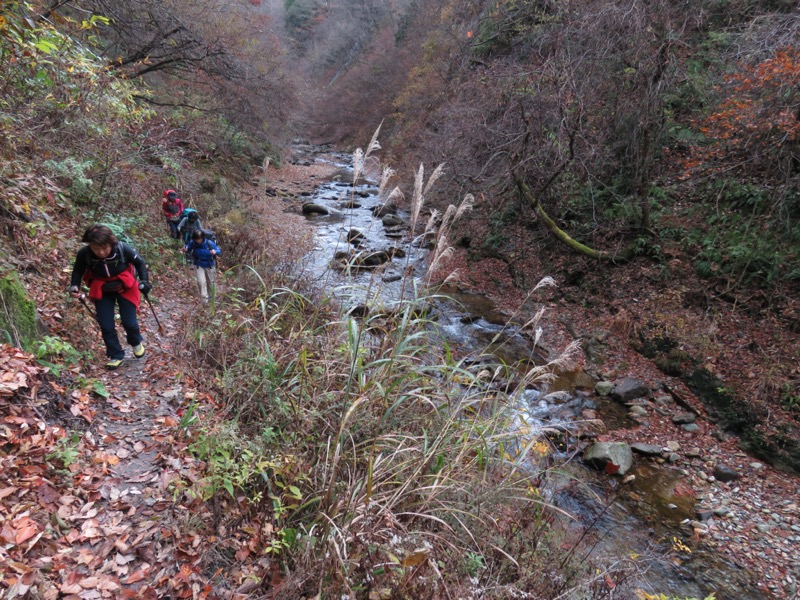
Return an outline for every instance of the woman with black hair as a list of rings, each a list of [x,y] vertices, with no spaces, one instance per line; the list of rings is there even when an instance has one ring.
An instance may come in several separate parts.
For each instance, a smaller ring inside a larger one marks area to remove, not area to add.
[[[114,320],[115,306],[119,307],[120,318],[126,334],[126,340],[133,348],[135,358],[143,358],[145,351],[137,319],[141,293],[148,294],[151,289],[145,262],[134,248],[119,241],[110,228],[104,225],[95,224],[89,227],[84,234],[81,241],[88,244],[78,251],[73,268],[69,291],[73,297],[81,297],[80,285],[82,280],[89,288],[89,297],[94,303],[96,310],[96,318],[100,326],[108,359],[106,369],[116,369],[121,365],[125,355],[117,334]]]

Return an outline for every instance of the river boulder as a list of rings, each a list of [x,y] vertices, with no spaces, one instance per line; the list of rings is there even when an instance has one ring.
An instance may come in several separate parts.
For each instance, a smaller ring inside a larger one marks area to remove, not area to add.
[[[602,470],[610,474],[614,474],[623,475],[629,471],[633,464],[633,455],[630,447],[627,443],[621,442],[598,442],[584,451],[583,458],[584,462],[599,470]]]
[[[364,267],[377,267],[389,261],[390,257],[387,252],[383,251],[365,253],[358,255],[356,261],[359,266]]]
[[[625,378],[616,381],[611,392],[611,397],[620,402],[627,402],[636,398],[647,396],[650,392],[649,386],[640,380],[633,378]]]
[[[346,239],[351,245],[359,246],[366,241],[365,235],[360,231],[356,229],[350,229],[346,235]]]
[[[382,222],[385,228],[389,228],[401,226],[405,225],[405,221],[400,217],[394,214],[388,214],[382,217]]]
[[[302,205],[302,213],[306,215],[320,214],[321,215],[328,215],[329,211],[326,207],[312,202],[307,202]]]

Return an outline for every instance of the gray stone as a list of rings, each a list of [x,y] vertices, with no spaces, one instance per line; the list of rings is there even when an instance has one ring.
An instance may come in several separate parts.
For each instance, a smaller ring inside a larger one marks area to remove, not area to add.
[[[595,386],[595,391],[598,395],[602,396],[606,396],[610,395],[614,387],[614,383],[607,381],[598,381]]]
[[[621,442],[600,442],[593,445],[586,450],[583,457],[584,461],[599,470],[603,470],[619,475],[623,475],[633,466],[633,457],[631,448],[627,443]]]
[[[635,443],[631,444],[631,450],[637,453],[650,456],[661,456],[662,452],[661,446],[657,445],[644,443],[640,442]]]
[[[690,424],[685,424],[681,425],[681,429],[682,429],[687,432],[692,433],[698,432],[701,428],[695,423],[688,423]]]
[[[400,217],[396,215],[392,214],[388,214],[382,218],[382,222],[385,227],[396,227],[405,224],[405,221]]]
[[[631,407],[628,414],[635,417],[640,416],[647,416],[647,411],[644,407],[639,405],[636,405]]]
[[[646,396],[650,391],[649,387],[642,381],[632,378],[624,378],[615,382],[611,394],[612,398],[621,402],[627,402],[636,398]]]
[[[719,481],[723,482],[727,482],[734,481],[740,478],[741,476],[737,471],[725,465],[719,464],[715,466],[714,473],[714,478]]]
[[[698,508],[696,512],[697,512],[698,519],[702,522],[706,522],[710,520],[715,514],[713,510],[706,508]]]
[[[397,273],[388,273],[384,275],[383,280],[384,282],[389,283],[401,280],[403,276]]]
[[[694,423],[696,419],[696,415],[691,412],[685,412],[677,414],[672,417],[672,422],[676,424],[685,424]]]
[[[359,245],[365,241],[366,239],[364,234],[356,229],[350,229],[346,235],[346,240],[350,243],[354,245]]]
[[[306,215],[316,214],[327,215],[329,214],[329,210],[325,207],[321,205],[314,203],[310,202],[302,205],[302,213]]]

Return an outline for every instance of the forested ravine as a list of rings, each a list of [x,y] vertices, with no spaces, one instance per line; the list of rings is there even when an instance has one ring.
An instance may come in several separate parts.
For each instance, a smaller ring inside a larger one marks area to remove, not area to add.
[[[634,467],[626,478],[595,472],[581,463],[581,453],[603,432],[614,438],[617,429],[636,428],[646,410],[631,416],[623,403],[595,390],[596,379],[584,371],[565,372],[556,381],[525,392],[516,408],[521,422],[534,432],[550,431],[554,450],[546,471],[536,460],[530,460],[530,469],[548,481],[542,488],[550,501],[568,513],[569,527],[586,537],[573,551],[604,567],[632,555],[645,557],[641,570],[626,583],[655,593],[668,588],[676,596],[757,599],[766,594],[757,574],[734,559],[723,555],[710,545],[700,544],[692,550],[676,541],[689,534],[723,538],[714,520],[735,518],[730,507],[711,506],[702,491],[690,489],[694,482],[687,468],[698,467],[700,455],[711,456],[720,450],[706,447],[699,453],[685,434],[672,436],[682,442],[670,442],[667,447],[644,444],[650,434],[642,433],[637,447],[648,446],[646,453],[637,454]],[[304,210],[315,229],[315,250],[305,267],[312,278],[330,289],[341,289],[344,308],[363,316],[366,309],[391,310],[400,300],[401,294],[424,284],[426,252],[419,248],[424,240],[408,243],[408,238],[396,234],[407,227],[408,212],[393,210],[383,212],[375,180],[352,186],[351,156],[326,153],[316,159],[338,166],[336,181],[316,185],[314,193],[304,198]],[[484,295],[467,293],[446,285],[431,302],[431,344],[451,344],[454,353],[472,366],[492,370],[505,363],[521,370],[547,357],[548,349],[533,350],[532,340],[520,329],[526,315],[501,313]],[[671,416],[687,410],[661,394],[661,414]],[[383,252],[387,262],[361,265],[352,256],[368,256]],[[644,398],[628,405],[641,407],[650,403]],[[307,150],[300,154],[304,160],[315,159]],[[410,275],[412,282],[394,275],[400,272]],[[525,435],[521,435],[520,448],[525,447]]]

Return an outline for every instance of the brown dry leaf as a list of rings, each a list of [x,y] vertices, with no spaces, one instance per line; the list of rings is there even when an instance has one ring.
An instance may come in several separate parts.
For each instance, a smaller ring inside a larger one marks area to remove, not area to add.
[[[18,491],[21,488],[15,487],[5,487],[7,488],[0,489],[0,500]]]
[[[17,527],[17,532],[15,538],[15,543],[19,545],[36,535],[39,531],[39,527],[37,523],[31,519],[26,517],[22,521]]]
[[[132,584],[144,580],[146,576],[150,570],[151,566],[145,566],[131,574],[125,581],[126,584]]]

